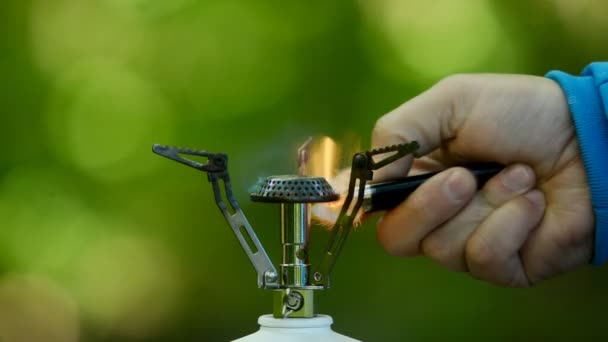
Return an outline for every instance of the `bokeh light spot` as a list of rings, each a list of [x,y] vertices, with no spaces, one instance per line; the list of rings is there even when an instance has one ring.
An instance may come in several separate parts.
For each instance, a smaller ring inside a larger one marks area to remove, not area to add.
[[[394,55],[398,65],[387,68],[387,56],[378,56],[383,62],[378,61],[377,65],[382,65],[393,76],[412,78],[412,72],[424,77],[435,78],[453,73],[473,70],[485,61],[499,44],[503,35],[496,18],[487,1],[483,0],[460,1],[444,0],[431,1],[415,0],[406,1],[396,0],[363,0],[359,2],[370,25],[385,37],[389,49]]]
[[[576,1],[566,0],[553,0],[560,19],[564,22],[564,26],[567,30],[572,32],[576,36],[587,38],[581,41],[590,46],[605,44],[605,35],[595,33],[600,32],[606,32],[608,29],[608,24],[606,6],[606,2],[601,0],[580,0]]]
[[[0,215],[4,229],[0,229],[0,253],[9,269],[16,269],[39,273],[51,274],[55,277],[70,276],[74,261],[100,228],[98,217],[91,212],[77,195],[67,190],[70,180],[65,176],[60,176],[54,169],[38,169],[16,168],[6,175],[0,185]]]
[[[34,60],[42,70],[52,75],[58,75],[73,64],[92,58],[109,58],[119,60],[128,60],[137,54],[145,41],[145,32],[136,16],[128,15],[124,12],[119,12],[100,6],[99,1],[61,0],[52,1],[38,0],[32,4],[31,15],[31,41]]]
[[[7,275],[0,279],[0,341],[13,342],[75,342],[79,340],[79,320],[77,306],[71,297],[61,288],[47,279],[35,276]]]
[[[97,0],[110,8],[120,13],[128,12],[130,13],[142,15],[150,17],[159,17],[173,13],[184,7],[190,0],[174,0],[170,1],[162,0]]]
[[[272,6],[251,2],[224,0],[201,2],[184,20],[172,22],[153,32],[156,44],[149,44],[141,62],[147,72],[157,78],[166,80],[172,86],[167,88],[171,94],[186,98],[186,102],[198,113],[205,113],[197,116],[198,120],[222,119],[247,115],[277,103],[285,94],[294,89],[297,75],[295,54],[298,40],[303,38],[293,33],[298,30]]]
[[[173,120],[170,108],[162,93],[151,84],[123,65],[106,61],[98,61],[79,65],[65,73],[57,84],[57,90],[51,104],[48,118],[51,140],[57,154],[63,157],[94,178],[104,181],[116,181],[142,175],[157,167],[160,158],[151,158],[150,146],[156,141],[170,141]]]
[[[157,241],[133,236],[116,236],[101,240],[86,253],[81,260],[76,291],[84,312],[100,330],[131,338],[143,338],[153,336],[169,324],[178,306],[183,283],[179,266],[170,251]]]

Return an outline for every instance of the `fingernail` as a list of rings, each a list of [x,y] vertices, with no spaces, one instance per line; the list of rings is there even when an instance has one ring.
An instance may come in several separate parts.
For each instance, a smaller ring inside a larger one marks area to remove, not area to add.
[[[470,185],[464,177],[459,172],[455,170],[450,173],[446,179],[443,184],[443,188],[444,192],[448,198],[454,202],[458,203],[467,198],[470,191]]]
[[[504,186],[508,189],[514,191],[518,191],[526,189],[532,186],[533,180],[533,175],[531,170],[527,167],[520,165],[516,165],[509,168],[500,174],[500,179]]]

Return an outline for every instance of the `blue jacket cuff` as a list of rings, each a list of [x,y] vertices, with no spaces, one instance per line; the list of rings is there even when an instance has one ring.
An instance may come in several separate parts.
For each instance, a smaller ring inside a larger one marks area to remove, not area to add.
[[[579,78],[560,71],[551,71],[545,76],[559,83],[565,94],[572,116],[591,192],[591,197],[595,219],[595,235],[594,252],[592,263],[596,265],[602,264],[608,260],[608,176],[608,124],[608,63],[591,63],[583,72]]]

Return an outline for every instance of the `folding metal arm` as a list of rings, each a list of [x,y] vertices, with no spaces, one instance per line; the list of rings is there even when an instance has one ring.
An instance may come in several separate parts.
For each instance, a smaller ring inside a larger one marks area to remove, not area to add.
[[[155,144],[153,147],[153,152],[175,161],[207,173],[208,179],[212,186],[216,203],[241,245],[247,256],[256,270],[258,287],[263,288],[278,288],[278,277],[276,269],[270,260],[266,252],[254,231],[233,195],[229,178],[227,167],[227,155],[222,153],[211,153],[204,151],[198,151],[189,149],[185,149]],[[183,157],[180,155],[187,155],[198,156],[207,158],[207,163],[200,163]],[[224,193],[228,201],[229,207],[224,203],[220,182],[223,182],[223,187]],[[250,247],[244,234],[248,235],[255,249],[253,251]]]
[[[328,245],[318,265],[313,273],[313,284],[327,288],[330,288],[330,278],[331,272],[347,238],[353,226],[353,222],[363,203],[366,181],[372,180],[374,171],[399,159],[415,151],[420,147],[416,141],[412,142],[369,151],[356,153],[353,157],[348,192],[338,217],[332,229]],[[392,154],[384,158],[377,162],[373,160],[373,156],[392,152]],[[355,193],[357,193],[356,199],[354,203]]]

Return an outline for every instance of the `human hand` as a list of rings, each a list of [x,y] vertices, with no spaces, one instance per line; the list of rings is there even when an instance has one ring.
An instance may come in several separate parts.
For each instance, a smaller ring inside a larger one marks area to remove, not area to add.
[[[377,171],[374,180],[379,181],[413,174],[446,169],[423,184],[399,206],[387,213],[378,224],[378,240],[390,254],[402,256],[425,255],[452,270],[468,272],[476,278],[507,286],[526,287],[545,279],[573,269],[589,261],[592,254],[594,219],[590,199],[590,194],[566,100],[560,87],[553,80],[532,76],[483,74],[450,76],[420,95],[379,119],[373,132],[372,143],[374,148],[415,140],[420,143],[419,159],[405,158]],[[469,162],[498,162],[508,167],[477,191],[474,177],[462,167],[454,167]]]

